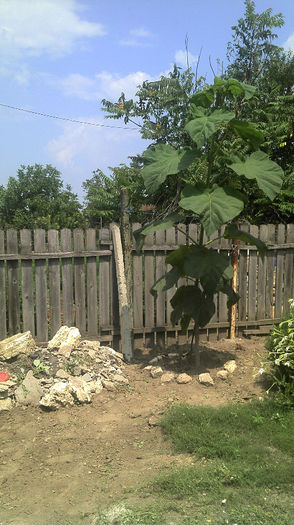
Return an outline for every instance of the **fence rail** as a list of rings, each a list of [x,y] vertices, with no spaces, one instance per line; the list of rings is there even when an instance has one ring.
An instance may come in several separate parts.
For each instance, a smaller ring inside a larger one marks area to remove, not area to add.
[[[30,330],[39,342],[45,342],[64,324],[77,326],[85,337],[97,337],[118,347],[120,338],[117,288],[112,241],[109,228],[74,230],[16,230],[0,231],[0,340],[19,331]],[[237,307],[237,329],[239,333],[248,328],[256,328],[270,324],[288,310],[288,298],[294,297],[294,225],[271,225],[251,226],[244,224],[242,228],[265,241],[269,249],[262,261],[255,247],[239,243],[238,291],[241,297]],[[171,307],[169,301],[177,288],[158,293],[156,299],[150,292],[150,286],[165,272],[165,255],[182,244],[199,239],[199,228],[197,224],[183,225],[147,236],[142,251],[139,255],[133,250],[131,263],[134,337],[137,346],[184,344],[187,340],[187,334],[182,334],[179,326],[173,327],[170,321]],[[215,299],[216,311],[210,323],[202,332],[202,337],[214,339],[228,334],[229,322],[226,296],[220,293]],[[227,239],[216,239],[210,239],[210,247],[226,254],[232,249]],[[140,224],[132,224],[132,232],[139,228]],[[185,279],[180,279],[178,286],[186,283]]]

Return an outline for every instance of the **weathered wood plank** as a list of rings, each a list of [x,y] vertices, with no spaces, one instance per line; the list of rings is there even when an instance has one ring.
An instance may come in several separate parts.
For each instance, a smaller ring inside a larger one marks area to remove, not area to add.
[[[179,246],[184,245],[185,245],[187,240],[186,233],[186,224],[182,224],[180,223],[177,228],[177,242]],[[188,332],[186,333],[179,331],[178,334],[178,341],[179,345],[183,345],[187,343],[188,339]],[[186,278],[180,278],[177,284],[177,288],[181,288],[179,287],[184,286],[187,284]]]
[[[142,255],[134,253],[133,256],[133,304],[134,328],[138,328],[143,327],[143,274],[142,259]],[[134,223],[133,226],[133,233],[142,226],[138,223]]]
[[[227,322],[229,317],[229,313],[227,305],[227,295],[221,292],[219,293],[218,304],[218,310],[219,308],[218,316],[218,320],[222,322]],[[229,251],[231,248],[231,241],[227,239],[221,238],[220,241],[220,248],[219,252],[224,255],[228,255]],[[223,235],[225,227],[223,226],[220,231],[221,235]]]
[[[155,327],[154,305],[154,298],[150,291],[151,287],[155,283],[154,266],[154,251],[144,252],[144,305],[145,309],[144,314],[144,327],[149,329]],[[154,343],[154,335],[155,334],[151,333],[145,338],[147,347],[152,347]],[[153,238],[153,234],[146,236],[145,241],[145,245],[154,245]]]
[[[167,303],[166,308],[166,314],[167,324],[170,329],[167,333],[167,344],[168,346],[176,344],[177,340],[177,335],[176,330],[173,326],[170,317],[171,317],[172,307],[170,302],[172,298],[176,291],[176,287],[175,285],[167,291],[166,294],[166,299]],[[175,245],[176,231],[174,226],[166,231],[166,241],[168,245],[173,246]],[[167,265],[167,272],[172,268],[171,265]]]
[[[74,259],[74,269],[75,291],[74,297],[75,301],[75,324],[79,329],[82,335],[86,333],[86,308],[85,285],[85,261],[83,257],[78,257]],[[84,233],[82,229],[75,229],[73,238],[74,240],[74,250],[79,251],[83,251],[84,247]]]
[[[165,326],[166,322],[165,317],[165,307],[166,293],[161,291],[157,293],[156,304],[156,326]],[[156,250],[155,259],[155,280],[157,280],[165,274],[165,256],[164,252]],[[159,245],[163,243],[165,239],[165,230],[157,231],[155,235],[157,245]],[[165,342],[165,336],[164,332],[157,335],[156,341],[159,346],[163,347]]]
[[[8,269],[8,319],[9,333],[10,335],[18,333],[20,330],[20,312],[19,289],[18,266],[18,261],[10,261],[7,263]],[[18,248],[17,231],[12,229],[7,230],[7,250],[10,253],[18,253]]]
[[[275,317],[281,317],[283,313],[283,300],[285,291],[284,288],[284,271],[285,253],[285,249],[277,249],[276,268],[275,293]],[[278,225],[277,238],[278,244],[281,244],[285,242],[285,225],[281,224]]]
[[[96,336],[98,333],[98,313],[97,290],[97,266],[96,257],[87,258],[87,304],[88,322],[87,331],[89,336]],[[87,229],[86,234],[86,246],[87,250],[96,250],[96,229]]]
[[[62,259],[62,325],[72,326],[74,323],[74,317],[73,294],[73,264],[72,257]],[[61,229],[61,246],[62,250],[69,252],[72,250],[72,243],[71,230],[67,229]]]
[[[46,260],[36,260],[35,266],[36,274],[36,336],[38,341],[43,342],[48,341],[48,328],[47,305],[47,287],[46,264]],[[45,231],[41,229],[36,229],[34,232],[34,250],[39,251],[45,252]]]
[[[111,285],[110,280],[112,275],[111,272],[111,256],[106,256],[99,260],[99,320],[100,330],[105,328],[109,329],[112,325],[111,318],[111,300],[110,296],[111,290]],[[110,240],[110,230],[107,228],[103,228],[99,230],[99,248],[103,248]]]
[[[266,285],[266,265],[267,267],[266,259],[266,255],[263,259],[259,254],[258,256],[258,264],[257,287],[257,319],[263,319],[265,316],[265,307]],[[266,243],[268,236],[268,225],[261,225],[260,227],[259,238]]]
[[[286,250],[285,257],[285,266],[284,285],[284,289],[283,312],[289,312],[289,299],[294,297],[293,277],[294,259],[294,248],[290,248]],[[287,224],[287,243],[292,243],[294,240],[294,224]]]
[[[34,304],[34,288],[33,275],[32,260],[23,260],[21,266],[22,270],[22,307],[23,327],[23,331],[31,331],[32,336],[35,337],[35,327]],[[32,234],[31,230],[25,229],[20,231],[21,253],[28,255],[32,252]]]
[[[240,296],[238,303],[238,317],[239,321],[245,321],[247,317],[247,304],[248,282],[248,268],[247,266],[248,262],[247,249],[243,249],[239,252],[238,287],[238,292]],[[242,224],[239,228],[243,231],[248,232],[249,228],[248,224]]]
[[[4,339],[7,336],[6,317],[7,312],[6,307],[6,289],[5,266],[5,262],[0,260],[0,340]],[[5,239],[4,235],[4,231],[0,230],[0,254],[4,253],[5,246],[4,243]]]
[[[274,317],[274,286],[275,264],[276,256],[274,252],[268,250],[265,257],[266,280],[265,293],[265,317],[271,319]],[[268,234],[267,243],[275,243],[275,230],[276,228],[274,224],[267,225],[267,230]]]
[[[256,311],[257,287],[257,273],[258,269],[257,264],[257,252],[249,252],[248,277],[248,320],[255,320],[257,312]],[[249,231],[253,236],[258,237],[258,226],[250,225]]]
[[[48,261],[49,271],[49,297],[50,319],[50,339],[54,336],[60,327],[61,325],[60,293],[60,263],[59,259],[51,259]],[[53,229],[48,231],[48,251],[57,253],[59,249],[59,236],[58,231]]]

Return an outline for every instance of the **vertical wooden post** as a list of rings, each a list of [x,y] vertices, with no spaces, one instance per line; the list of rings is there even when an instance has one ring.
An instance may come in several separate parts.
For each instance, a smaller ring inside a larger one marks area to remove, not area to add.
[[[121,208],[121,234],[125,273],[128,303],[129,307],[130,325],[130,329],[133,330],[133,290],[132,259],[132,236],[129,213],[129,193],[127,187],[122,187],[120,192]]]
[[[232,287],[234,292],[237,292],[237,285],[238,263],[238,240],[236,239],[234,240],[233,241],[233,249],[232,258],[233,268]],[[230,338],[233,339],[235,338],[236,330],[236,319],[237,305],[236,303],[231,307],[230,326]]]

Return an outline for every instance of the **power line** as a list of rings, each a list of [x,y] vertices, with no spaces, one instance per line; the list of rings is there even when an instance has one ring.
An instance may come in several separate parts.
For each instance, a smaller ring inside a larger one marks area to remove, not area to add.
[[[99,127],[104,127],[113,129],[136,130],[139,128],[131,127],[115,126],[96,123],[95,123],[68,118],[55,115],[47,114],[39,112],[13,106],[1,103],[0,102],[0,106],[20,111],[28,113],[39,116],[50,118],[82,124]]]

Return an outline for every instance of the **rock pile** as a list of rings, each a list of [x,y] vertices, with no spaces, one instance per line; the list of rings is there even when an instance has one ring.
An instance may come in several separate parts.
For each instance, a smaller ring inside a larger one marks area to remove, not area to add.
[[[0,382],[0,411],[8,410],[18,405],[33,405],[48,409],[55,410],[62,406],[67,406],[77,404],[90,403],[94,394],[98,394],[104,388],[115,391],[118,385],[128,385],[128,380],[124,375],[124,368],[123,355],[106,346],[101,346],[98,341],[81,340],[81,335],[77,328],[63,326],[48,344],[46,348],[37,347],[30,333],[18,334],[0,342],[0,372],[6,372],[10,379]]]

